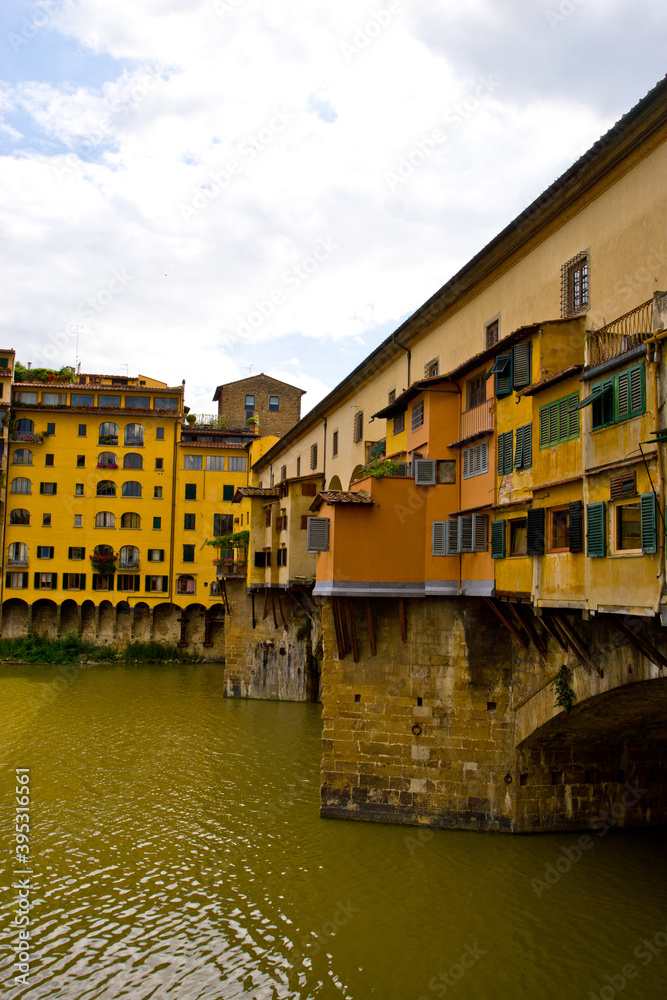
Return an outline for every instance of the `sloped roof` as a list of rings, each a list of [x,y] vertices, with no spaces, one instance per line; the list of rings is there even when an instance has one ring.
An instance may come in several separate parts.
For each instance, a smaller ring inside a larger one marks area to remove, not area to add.
[[[309,509],[315,511],[319,510],[322,504],[326,503],[331,505],[340,504],[373,505],[374,501],[371,496],[363,491],[319,491]]]
[[[267,488],[251,487],[250,486],[237,488],[232,502],[238,502],[245,497],[258,498],[279,498],[279,490],[276,488]]]

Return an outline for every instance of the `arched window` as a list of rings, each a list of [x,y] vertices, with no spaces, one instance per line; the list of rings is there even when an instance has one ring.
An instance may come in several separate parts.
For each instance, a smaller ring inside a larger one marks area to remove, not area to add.
[[[142,488],[140,483],[136,481],[128,481],[122,484],[122,497],[141,497],[142,493]]]
[[[104,543],[99,545],[95,546],[93,556],[113,556],[113,547]]]
[[[143,469],[143,457],[137,453],[128,453],[124,455],[123,464],[123,469]]]
[[[118,444],[119,428],[117,424],[113,422],[105,422],[100,425],[99,432],[99,444],[103,444],[117,446]]]
[[[30,514],[28,510],[20,508],[10,511],[10,525],[30,525]]]
[[[141,526],[141,519],[139,513],[129,512],[122,514],[120,528],[126,528],[139,529]]]
[[[97,483],[96,495],[99,497],[116,497],[116,485],[113,481],[103,480]]]
[[[97,512],[95,519],[95,527],[111,528],[115,528],[115,515],[112,513],[107,511]]]
[[[116,454],[112,452],[103,452],[99,454],[97,466],[99,468],[105,468],[118,469],[118,463]]]
[[[125,445],[143,446],[144,438],[144,427],[140,424],[129,424],[125,426],[124,441]]]
[[[31,494],[31,481],[26,478],[14,478],[11,483],[10,492],[12,493]]]
[[[13,453],[12,464],[33,465],[33,454],[31,450],[27,449],[16,449]]]
[[[188,575],[180,575],[177,580],[177,594],[183,594],[194,595],[196,592],[196,588],[195,577]]]
[[[19,542],[12,542],[8,548],[8,564],[16,566],[28,566],[28,548],[26,544]]]
[[[17,421],[15,427],[15,431],[19,433],[25,433],[34,434],[34,423],[32,420],[23,418]]]
[[[139,549],[135,546],[127,545],[121,547],[119,555],[119,568],[124,569],[136,569],[139,565]]]

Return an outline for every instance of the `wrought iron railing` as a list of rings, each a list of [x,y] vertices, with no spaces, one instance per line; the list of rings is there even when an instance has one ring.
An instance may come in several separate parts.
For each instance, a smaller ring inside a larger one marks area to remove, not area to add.
[[[650,299],[597,330],[587,332],[587,355],[586,362],[589,367],[593,367],[611,359],[617,357],[638,346],[653,335],[653,299]]]
[[[481,404],[471,409],[465,411],[461,414],[460,429],[460,439],[462,440],[493,429],[493,399],[489,398]]]

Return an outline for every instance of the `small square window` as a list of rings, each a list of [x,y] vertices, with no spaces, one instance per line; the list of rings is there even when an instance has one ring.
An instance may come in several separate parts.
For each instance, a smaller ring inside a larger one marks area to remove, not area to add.
[[[159,471],[163,471],[163,458],[156,458],[155,461],[155,469]]]
[[[394,417],[393,424],[393,431],[394,435],[396,435],[403,432],[405,428],[405,411],[401,412],[403,413],[398,414]]]
[[[165,440],[165,429],[162,427],[157,427],[156,430],[156,440]]]
[[[469,380],[466,385],[467,397],[467,409],[474,409],[486,401],[486,378],[484,373]]]
[[[527,518],[523,518],[509,521],[510,531],[510,537],[509,556],[526,555],[527,551]]]
[[[315,470],[317,468],[318,450],[317,444],[312,444],[310,450],[310,466],[311,470]]]
[[[153,517],[153,529],[156,530],[160,530],[161,528],[161,517],[159,516],[155,516],[157,517]]]
[[[187,544],[183,544],[183,562],[195,562],[195,545]]]
[[[154,488],[153,495],[154,499],[162,499],[163,495],[162,490],[163,490],[162,486],[155,486]]]
[[[76,461],[77,468],[81,468],[85,467],[85,456],[83,455],[77,455],[77,463]]]
[[[54,422],[50,422],[48,423],[47,424],[47,433],[51,436],[55,434],[55,424]]]
[[[245,395],[245,405],[246,409],[254,409],[255,405],[255,395]]]
[[[561,269],[561,317],[573,316],[586,311],[589,307],[589,257],[587,252],[581,252],[564,264]]]
[[[434,377],[438,376],[439,372],[439,359],[437,358],[430,361],[425,365],[424,372],[424,378]]]
[[[51,519],[52,515],[49,513],[44,513],[43,516],[43,526],[51,526]]]
[[[615,551],[642,551],[641,520],[641,506],[639,502],[617,505],[615,509],[616,526],[615,539]]]
[[[499,339],[499,320],[495,320],[485,326],[485,348],[488,349],[496,345]]]
[[[45,457],[45,466],[53,466],[54,464],[54,455],[52,454],[46,454]]]
[[[84,484],[82,483],[76,483],[75,486],[75,496],[83,496],[84,494]]]
[[[74,527],[76,528],[78,527],[82,527],[82,515],[80,514],[75,514],[74,517]]]
[[[279,411],[279,396],[269,396],[269,411]]]
[[[196,515],[193,513],[185,513],[184,516],[184,530],[195,530]]]
[[[332,458],[336,458],[338,454],[338,440],[339,434],[338,430],[334,430],[332,438]]]
[[[87,436],[87,425],[85,424],[79,424],[78,427],[78,436],[82,436],[83,437]]]
[[[196,484],[185,484],[184,499],[187,500],[197,500],[197,488]]]

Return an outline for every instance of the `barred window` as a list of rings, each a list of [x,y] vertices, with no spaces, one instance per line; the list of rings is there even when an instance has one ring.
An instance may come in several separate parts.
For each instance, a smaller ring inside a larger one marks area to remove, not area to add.
[[[582,251],[561,266],[561,317],[573,316],[586,311],[589,306],[589,254]]]

